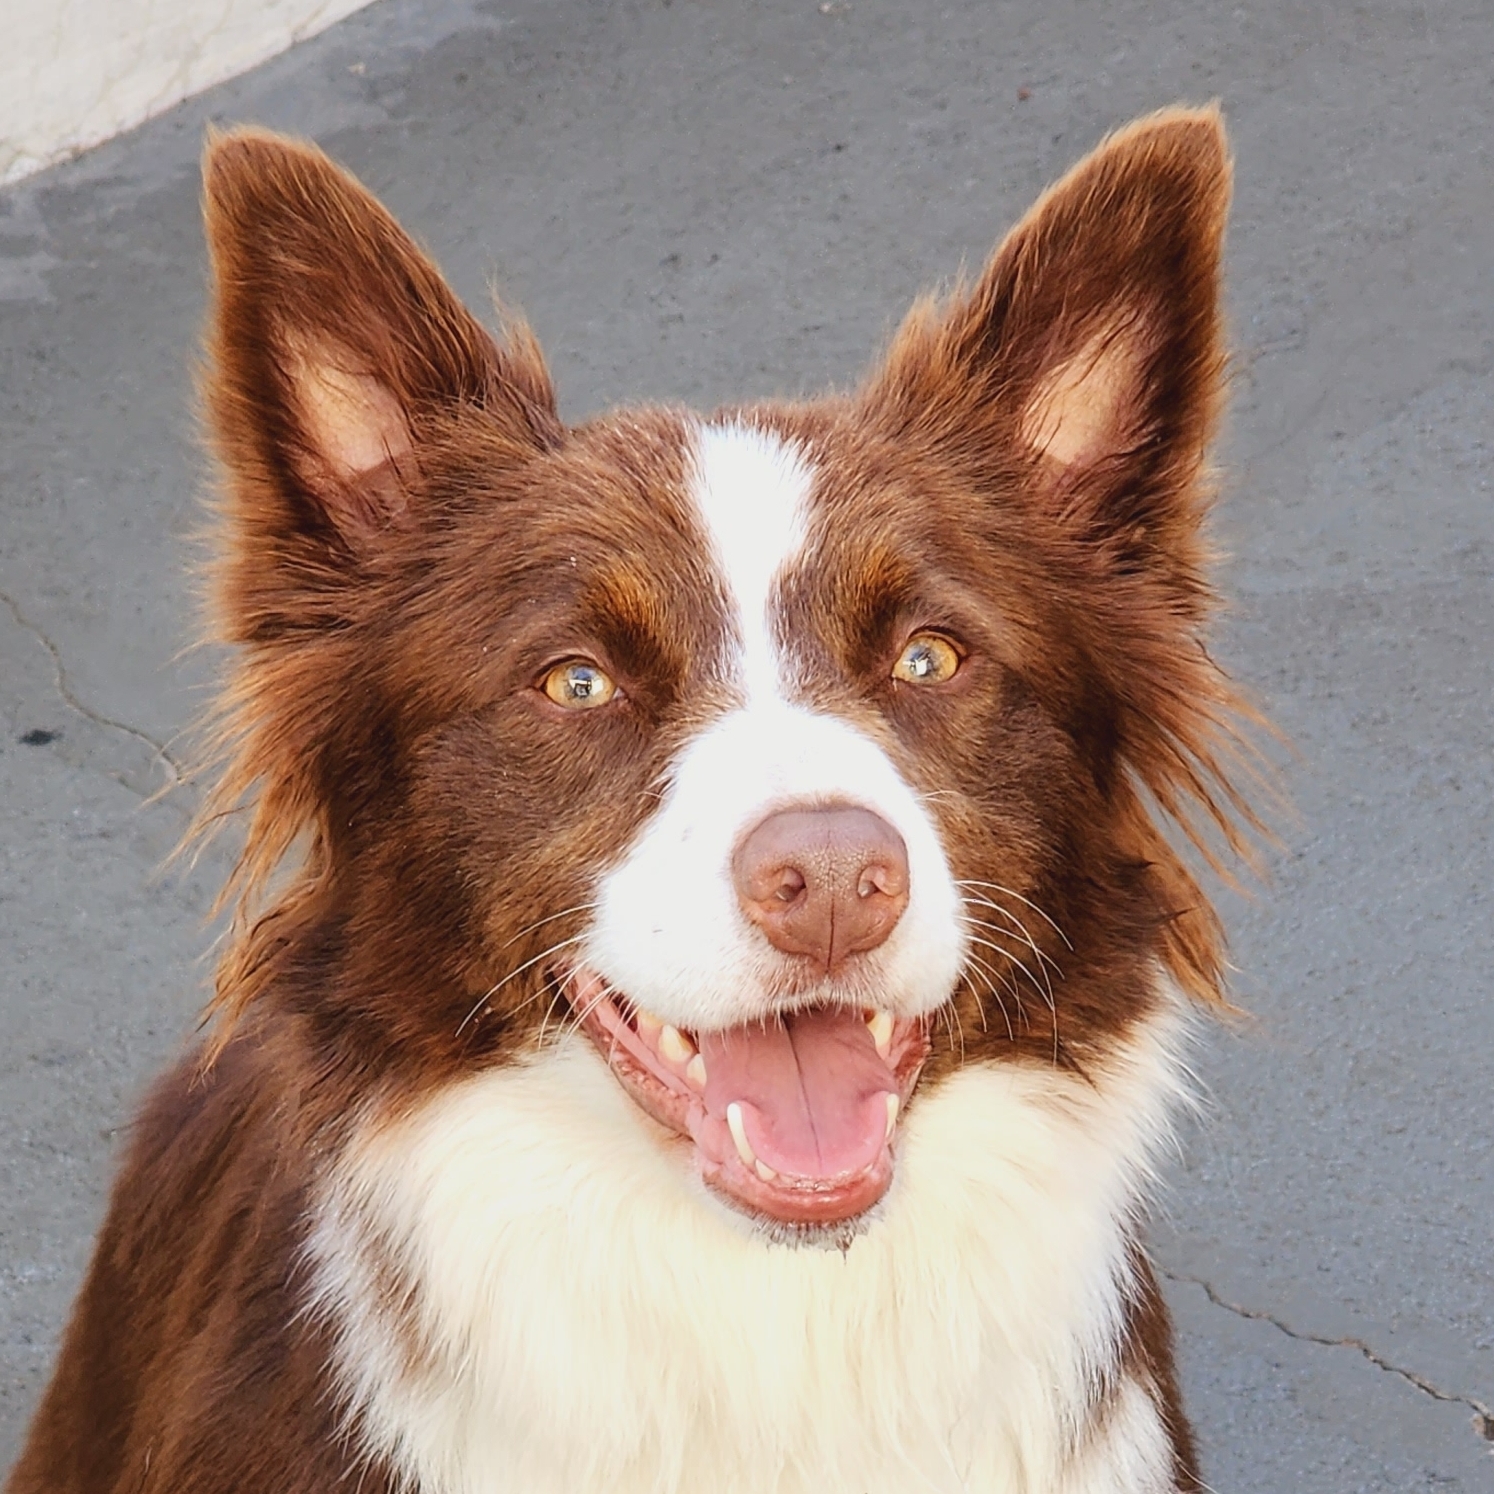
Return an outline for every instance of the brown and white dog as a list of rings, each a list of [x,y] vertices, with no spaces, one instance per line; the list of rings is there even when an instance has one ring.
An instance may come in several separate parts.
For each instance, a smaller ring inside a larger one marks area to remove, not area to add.
[[[1219,265],[1230,170],[1218,115],[1175,109],[1113,135],[1037,203],[973,284],[917,305],[858,393],[695,414],[644,408],[566,428],[529,332],[487,333],[379,205],[313,148],[251,131],[215,139],[206,156],[206,214],[217,283],[206,398],[227,480],[218,586],[221,632],[239,648],[225,707],[226,771],[207,818],[248,796],[255,806],[236,889],[249,900],[219,976],[217,1037],[158,1084],[141,1117],[51,1385],[9,1487],[16,1494],[410,1492],[425,1494],[1151,1493],[1199,1489],[1161,1298],[1138,1236],[1149,1181],[1185,1086],[1180,1056],[1190,1001],[1222,1002],[1220,928],[1158,815],[1235,834],[1244,809],[1225,779],[1239,702],[1206,651],[1208,447],[1222,395]]]

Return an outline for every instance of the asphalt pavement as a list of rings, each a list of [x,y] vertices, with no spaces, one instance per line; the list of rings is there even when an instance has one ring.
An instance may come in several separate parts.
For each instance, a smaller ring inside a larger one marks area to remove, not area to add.
[[[193,1030],[210,968],[208,914],[224,858],[164,865],[194,800],[175,772],[218,661],[195,650],[195,549],[207,472],[191,413],[191,370],[206,291],[196,161],[205,122],[247,120],[311,135],[360,174],[434,252],[472,305],[496,282],[537,325],[571,416],[645,396],[698,403],[850,383],[919,288],[978,261],[1042,186],[1117,124],[1169,101],[1223,99],[1238,160],[1229,259],[1235,390],[1218,529],[1233,606],[1218,647],[1292,740],[1284,774],[1294,802],[1267,886],[1228,903],[1244,1022],[1208,1033],[1196,1063],[1211,1100],[1172,1171],[1153,1234],[1179,1324],[1185,1381],[1211,1484],[1222,1494],[1450,1494],[1494,1489],[1494,1362],[1494,1002],[1490,1002],[1494,673],[1494,173],[1494,8],[1485,0],[1208,4],[1193,0],[899,0],[382,0],[318,38],[67,165],[0,192],[0,1468],[12,1460],[88,1253],[121,1130],[147,1079]]]

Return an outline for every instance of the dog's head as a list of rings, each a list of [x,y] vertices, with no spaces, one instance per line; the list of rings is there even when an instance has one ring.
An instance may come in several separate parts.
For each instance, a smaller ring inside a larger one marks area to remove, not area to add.
[[[1216,115],[1173,110],[1116,134],[1041,199],[971,285],[917,307],[856,395],[695,415],[651,408],[564,426],[536,342],[521,324],[490,336],[380,206],[314,149],[259,133],[226,135],[207,152],[207,216],[217,284],[206,403],[228,478],[218,592],[222,635],[240,647],[225,718],[229,765],[209,815],[252,792],[256,807],[240,875],[251,893],[298,842],[301,870],[238,938],[220,976],[220,1003],[231,1016],[261,993],[311,1024],[329,1075],[396,1105],[481,1066],[528,1057],[580,1026],[685,1164],[740,1210],[792,1227],[843,1226],[878,1200],[894,1170],[897,1120],[915,1090],[965,1062],[1084,1065],[1102,1058],[1155,1003],[1160,971],[1206,1000],[1219,998],[1221,948],[1212,910],[1152,815],[1198,809],[1233,838],[1217,756],[1234,702],[1200,637],[1210,603],[1201,526],[1222,366],[1217,284],[1229,165]]]

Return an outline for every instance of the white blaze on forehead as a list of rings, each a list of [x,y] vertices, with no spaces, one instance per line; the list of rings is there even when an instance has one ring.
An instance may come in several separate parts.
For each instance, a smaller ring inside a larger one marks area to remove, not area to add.
[[[770,617],[770,599],[775,578],[803,545],[813,475],[796,446],[769,432],[735,422],[703,426],[698,432],[692,495],[706,525],[731,598],[736,604],[742,647],[740,662],[742,679],[750,695],[777,693],[779,670]]]

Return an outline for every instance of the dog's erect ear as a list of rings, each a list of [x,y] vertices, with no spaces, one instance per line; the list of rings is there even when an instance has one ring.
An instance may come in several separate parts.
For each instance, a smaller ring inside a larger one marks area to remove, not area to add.
[[[1046,193],[999,247],[973,289],[959,291],[949,304],[920,303],[906,320],[866,396],[909,435],[921,434],[954,450],[976,475],[1008,482],[1014,473],[1039,502],[1108,549],[1122,568],[1144,567],[1191,593],[1197,580],[1198,483],[1223,391],[1219,268],[1230,181],[1227,147],[1218,111],[1174,109],[1143,119],[1111,137]]]
[[[227,481],[214,581],[216,637],[242,647],[204,747],[222,771],[195,818],[192,835],[205,839],[245,800],[254,803],[245,845],[224,898],[238,897],[242,918],[277,865],[304,838],[309,867],[325,864],[329,845],[358,819],[359,793],[372,793],[393,761],[391,729],[373,687],[363,623],[387,615],[384,582],[398,575],[406,542],[472,492],[459,473],[475,470],[499,478],[565,438],[542,357],[523,324],[508,325],[501,345],[463,308],[430,261],[372,197],[314,147],[253,130],[212,138],[204,162],[205,214],[215,291],[202,396]],[[279,933],[269,919],[220,970],[219,1006],[234,1013],[273,975]]]
[[[481,409],[518,446],[544,444],[558,428],[553,395],[538,349],[521,326],[502,348],[459,303],[431,262],[368,193],[314,147],[257,131],[239,131],[210,140],[204,163],[206,225],[216,286],[207,387],[208,409],[233,488],[234,518],[263,563],[279,558],[328,563],[328,546],[354,557],[402,514],[420,470],[422,441],[464,407]]]

